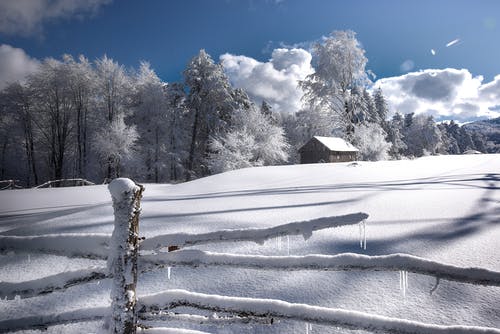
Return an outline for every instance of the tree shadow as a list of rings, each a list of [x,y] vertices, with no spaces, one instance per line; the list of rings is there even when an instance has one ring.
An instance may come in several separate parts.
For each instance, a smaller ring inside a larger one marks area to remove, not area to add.
[[[27,213],[14,213],[17,212],[24,212],[27,210],[18,210],[8,211],[12,214],[4,215],[0,215],[0,235],[16,235],[17,231],[29,231],[29,229],[49,221],[61,218],[96,208],[110,206],[109,202],[90,205],[68,206],[45,207],[42,209],[52,209],[51,211]],[[88,225],[91,222],[84,222]],[[35,210],[34,208],[29,210]]]
[[[428,186],[435,185],[444,186],[455,186],[447,189],[460,189],[475,188],[496,190],[500,189],[495,183],[491,184],[491,180],[498,180],[499,174],[463,174],[461,175],[454,175],[412,179],[397,180],[390,182],[383,181],[379,182],[335,184],[311,186],[283,187],[260,189],[253,189],[233,191],[216,192],[196,194],[187,196],[165,196],[145,197],[142,202],[184,201],[219,198],[253,196],[268,196],[298,194],[325,192],[360,192],[384,190],[384,191],[399,190],[403,190],[407,191],[424,189],[429,190]],[[483,181],[490,182],[486,185],[473,184],[478,181]]]

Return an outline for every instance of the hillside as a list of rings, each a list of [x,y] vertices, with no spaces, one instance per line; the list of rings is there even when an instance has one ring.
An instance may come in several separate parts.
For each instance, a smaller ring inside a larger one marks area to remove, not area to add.
[[[486,139],[486,147],[489,153],[500,153],[500,118],[496,118],[494,119],[484,120],[472,122],[464,125],[466,129],[472,132],[477,132],[483,135]]]
[[[261,228],[322,217],[364,212],[370,215],[367,221],[367,250],[360,249],[358,227],[349,226],[315,232],[306,242],[302,236],[274,239],[261,245],[251,242],[213,244],[193,247],[201,250],[245,254],[277,255],[332,254],[351,252],[372,255],[405,253],[460,266],[482,267],[500,272],[500,191],[500,155],[428,156],[414,160],[283,166],[252,168],[229,172],[177,185],[161,185],[147,184],[142,204],[140,234],[147,238],[160,234],[179,232],[198,233],[226,229]],[[500,288],[442,281],[431,296],[430,291],[435,285],[435,278],[409,273],[406,295],[401,290],[398,272],[378,272],[270,271],[201,266],[197,268],[177,267],[144,273],[139,279],[138,295],[148,294],[167,289],[185,289],[190,291],[241,297],[274,298],[292,302],[353,310],[436,324],[500,327]],[[0,196],[0,234],[21,236],[70,233],[111,233],[113,217],[110,196],[104,185],[73,188],[1,191]],[[84,307],[109,306],[109,280],[103,280],[69,288],[65,291],[31,298],[0,301],[0,321],[26,316],[65,312]],[[13,251],[0,253],[0,281],[17,282],[65,271],[105,265],[103,260],[73,259],[53,255]],[[305,323],[288,320],[270,325],[257,323],[243,324],[202,324],[171,319],[158,324],[201,330],[211,333],[304,333]],[[49,327],[52,333],[101,332],[102,321]],[[327,326],[313,325],[310,333],[352,333]]]

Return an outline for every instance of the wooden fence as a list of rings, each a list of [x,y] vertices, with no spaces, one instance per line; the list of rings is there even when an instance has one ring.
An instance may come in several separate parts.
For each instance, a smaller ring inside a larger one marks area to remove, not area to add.
[[[203,322],[238,322],[257,321],[272,325],[275,319],[291,319],[352,329],[362,329],[375,332],[410,333],[485,333],[500,334],[500,329],[472,326],[441,326],[353,311],[290,303],[281,300],[248,298],[202,294],[181,290],[169,290],[137,298],[136,287],[141,272],[168,266],[226,266],[238,268],[255,268],[263,270],[399,271],[403,287],[409,272],[436,277],[435,291],[441,279],[473,284],[500,287],[500,272],[477,268],[462,268],[405,254],[394,254],[375,256],[347,253],[331,255],[281,256],[265,256],[215,253],[183,248],[198,244],[221,242],[254,241],[260,244],[271,238],[293,235],[302,235],[306,240],[316,230],[347,225],[360,225],[360,246],[366,249],[366,238],[365,225],[368,214],[362,213],[320,218],[308,221],[291,223],[264,229],[225,230],[199,234],[176,234],[160,235],[146,239],[139,237],[140,202],[145,188],[127,179],[115,179],[109,186],[113,201],[114,213],[114,230],[112,236],[93,234],[68,234],[37,236],[0,236],[0,249],[55,253],[70,256],[108,259],[106,267],[67,272],[35,280],[15,283],[0,282],[0,296],[10,298],[17,296],[26,298],[67,288],[74,285],[107,278],[112,280],[111,295],[111,307],[97,307],[65,312],[49,316],[28,316],[0,321],[0,332],[23,329],[46,328],[52,325],[105,318],[109,319],[109,332],[133,334],[141,327],[144,320],[178,318]],[[234,316],[219,318],[175,314],[169,311],[182,306],[227,313]]]

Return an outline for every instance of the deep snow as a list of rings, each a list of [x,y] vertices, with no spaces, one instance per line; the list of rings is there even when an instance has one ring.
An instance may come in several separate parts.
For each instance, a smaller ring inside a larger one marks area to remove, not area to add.
[[[253,168],[230,172],[178,185],[147,185],[142,202],[140,233],[146,237],[174,233],[207,233],[224,229],[265,228],[297,221],[362,212],[369,213],[366,230],[367,250],[360,249],[358,227],[348,226],[315,232],[306,242],[302,236],[291,236],[289,250],[284,246],[287,242],[285,237],[269,240],[262,246],[249,242],[198,245],[193,248],[207,251],[262,255],[276,255],[337,254],[341,252],[352,252],[370,255],[405,253],[457,266],[483,268],[500,272],[500,193],[500,155],[431,156],[410,161],[371,162],[286,166]],[[202,293],[244,297],[269,298],[324,307],[339,308],[434,324],[500,327],[500,288],[442,281],[432,295],[428,293],[435,285],[435,278],[409,273],[405,296],[400,289],[400,274],[396,272],[269,271],[220,267],[174,267],[168,280],[167,268],[145,273],[139,277],[138,296],[176,288]],[[76,233],[112,234],[113,214],[110,194],[104,185],[73,188],[0,191],[0,231],[2,235],[19,236],[35,236],[45,234]],[[0,321],[23,317],[66,312],[87,307],[109,307],[110,281],[106,279],[37,297],[0,301]],[[0,280],[8,282],[28,281],[63,272],[105,266],[105,261],[64,257],[16,250],[0,253]],[[306,327],[303,322],[283,321],[271,326],[261,323],[213,325],[171,319],[160,327],[180,327],[212,333],[304,333]],[[49,332],[101,332],[101,320],[84,323],[50,327]],[[342,333],[351,331],[313,324],[311,333]]]

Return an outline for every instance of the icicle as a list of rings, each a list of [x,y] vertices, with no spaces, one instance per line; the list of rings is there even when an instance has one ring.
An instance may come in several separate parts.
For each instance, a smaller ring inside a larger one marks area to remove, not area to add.
[[[169,281],[171,278],[171,267],[167,267],[167,277]]]
[[[360,248],[364,247],[363,246],[362,235],[362,227],[361,223],[362,225],[361,221],[358,225],[359,229],[359,238]]]
[[[290,239],[289,235],[285,236],[287,237],[287,255],[290,255]]]
[[[405,296],[406,298],[406,292],[408,288],[408,272],[404,270],[401,270],[399,271],[400,275],[400,290],[402,290],[404,298]]]
[[[434,286],[430,291],[430,295],[432,295],[437,289],[439,285],[440,281],[440,277],[436,277],[436,282]]]
[[[278,236],[276,239],[278,251],[281,251],[281,236]]]
[[[363,227],[363,249],[366,250],[366,244],[367,246],[366,241],[366,220],[364,220],[362,221]]]
[[[408,290],[408,271],[405,271],[405,289]]]
[[[359,230],[359,236],[360,248],[366,250],[366,221],[364,220],[358,224]]]

